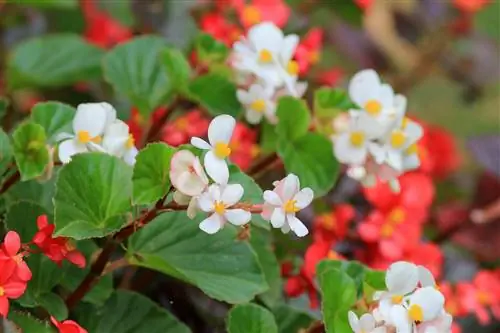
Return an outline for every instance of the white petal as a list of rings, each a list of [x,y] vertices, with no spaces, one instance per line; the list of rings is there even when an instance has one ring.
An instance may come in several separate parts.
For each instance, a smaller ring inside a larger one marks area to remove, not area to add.
[[[204,170],[198,157],[197,156],[193,162],[192,166],[195,172],[203,183],[206,185],[208,185],[209,181],[207,176]]]
[[[55,135],[54,140],[57,142],[63,141],[74,138],[75,136],[74,134],[66,133],[67,132],[63,132]]]
[[[236,123],[235,119],[231,116],[227,115],[219,115],[212,120],[209,126],[208,132],[208,136],[210,144],[214,146],[219,142],[227,144],[229,143]]]
[[[252,109],[247,109],[245,115],[246,120],[251,124],[256,124],[260,123],[262,119],[264,114],[261,112],[257,112]]]
[[[126,144],[129,138],[129,128],[127,124],[120,120],[117,120],[107,127],[104,133],[104,137],[102,143],[105,150],[110,154],[117,156],[122,156],[126,149]]]
[[[337,159],[341,162],[347,164],[363,165],[365,161],[367,156],[367,149],[365,146],[361,147],[353,147],[350,142],[350,134],[351,133],[347,132],[340,135],[335,139],[334,144],[334,153]]]
[[[397,332],[411,333],[411,325],[407,310],[401,305],[396,305],[391,308],[390,315],[390,320],[393,325],[397,328]]]
[[[280,206],[279,208],[275,208],[272,213],[270,221],[273,227],[276,228],[282,228],[285,223],[285,214],[282,208]]]
[[[306,236],[309,232],[306,226],[293,214],[288,214],[286,217],[287,222],[290,227],[290,228],[298,237],[302,237]]]
[[[407,105],[407,100],[405,96],[401,95],[396,95],[394,98],[394,106],[395,116],[398,117],[403,117],[405,113]]]
[[[292,34],[286,36],[283,41],[283,45],[280,54],[280,56],[282,64],[286,66],[288,63],[292,58],[299,42],[299,38],[296,34]]]
[[[296,202],[296,204],[295,204],[297,208],[302,209],[308,206],[312,201],[314,197],[314,192],[309,188],[304,188],[296,194],[293,198]]]
[[[204,150],[208,150],[212,148],[209,143],[202,139],[197,137],[192,137],[190,143],[195,147]]]
[[[280,206],[283,204],[280,198],[277,193],[273,192],[275,191],[266,190],[265,192],[264,190],[263,197],[264,201],[272,205],[279,206]]]
[[[289,174],[284,178],[283,183],[283,202],[290,200],[296,195],[300,188],[300,184],[299,180],[297,176],[293,174]]]
[[[375,71],[371,69],[367,69],[359,72],[353,76],[349,84],[349,94],[352,100],[362,108],[363,108],[366,101],[373,98],[378,91],[380,84],[380,80],[378,75]]]
[[[359,333],[360,331],[359,320],[357,316],[353,311],[349,311],[348,314],[348,320],[351,328],[354,332],[355,333]]]
[[[205,154],[204,161],[204,165],[208,175],[218,184],[227,184],[229,177],[229,170],[227,165],[225,161],[220,159],[216,157],[212,150]]]
[[[426,267],[419,265],[418,267],[419,277],[420,283],[422,287],[434,287],[436,286],[436,282],[433,275],[432,274]]]
[[[213,211],[214,201],[210,193],[208,191],[203,193],[198,197],[198,205],[201,210],[205,212],[211,212]]]
[[[384,162],[386,154],[384,148],[379,144],[374,142],[370,142],[368,145],[368,150],[373,157],[375,161],[377,164],[381,164]]]
[[[58,154],[59,158],[62,163],[68,163],[71,161],[71,157],[76,154],[81,153],[89,151],[88,150],[85,145],[81,144],[75,140],[71,139],[69,140],[64,141],[59,145],[58,150]]]
[[[173,194],[173,201],[180,205],[187,205],[191,201],[191,197],[182,193],[183,192],[175,191]]]
[[[392,110],[394,103],[394,92],[391,86],[387,84],[383,84],[380,86],[379,93],[379,97],[378,99],[382,105],[384,109],[387,109]]]
[[[252,101],[252,97],[249,92],[245,91],[247,90],[238,89],[236,95],[238,100],[243,104],[250,104]]]
[[[213,184],[209,186],[208,191],[209,194],[214,202],[217,201],[221,201],[221,186],[217,184]]]
[[[251,213],[242,209],[227,209],[224,215],[227,220],[232,224],[236,226],[240,226],[245,224],[249,222],[251,218]]]
[[[289,224],[285,223],[281,228],[282,233],[286,234],[290,232],[291,229],[290,228]]]
[[[417,287],[418,281],[418,271],[417,266],[411,263],[401,261],[392,264],[387,270],[385,282],[388,290],[394,295],[398,295],[403,296],[413,291]]]
[[[249,41],[259,50],[266,49],[275,54],[280,50],[283,44],[283,33],[277,26],[270,22],[264,22],[259,24],[258,24],[249,29],[247,36]]]
[[[367,313],[362,315],[359,321],[359,324],[362,331],[367,332],[371,332],[375,327],[375,321],[374,317],[370,314]]]
[[[197,197],[193,197],[189,202],[187,209],[187,214],[188,218],[192,219],[196,216],[198,209],[198,199]]]
[[[196,157],[191,151],[185,150],[180,150],[173,155],[171,159],[171,165],[170,163],[171,173],[172,171],[176,172],[181,173],[185,171],[188,171],[190,166],[193,165],[194,161],[195,161]]]
[[[401,171],[408,171],[416,169],[420,166],[420,160],[418,154],[409,154],[411,155],[407,155],[403,156],[403,170]]]
[[[379,327],[378,327],[372,330],[370,333],[387,333],[388,331],[387,332],[387,327],[385,326],[381,326]]]
[[[221,201],[225,203],[226,205],[231,206],[235,204],[240,201],[244,193],[244,190],[241,184],[230,184],[226,186],[222,192],[221,197]]]
[[[172,179],[172,183],[175,188],[185,194],[189,196],[195,196],[199,195],[203,192],[206,187],[206,183],[201,180],[199,176],[193,173],[187,171],[182,173],[176,178]]]
[[[200,223],[199,227],[200,229],[208,234],[214,234],[220,230],[222,228],[223,224],[222,217],[217,214],[213,214],[207,218]]]
[[[126,163],[131,166],[134,166],[136,162],[136,157],[138,153],[138,151],[136,147],[133,147],[126,150],[124,156],[123,154],[123,159],[125,162]]]
[[[425,287],[417,290],[411,295],[410,300],[410,307],[415,304],[421,306],[423,313],[423,320],[426,321],[432,320],[438,317],[443,310],[444,302],[445,301],[444,297],[438,290],[433,287]]]
[[[105,111],[106,115],[106,127],[107,127],[114,122],[117,118],[116,113],[117,113],[113,106],[110,104],[106,102],[101,102],[100,105]]]
[[[80,131],[87,131],[91,137],[95,137],[103,134],[106,126],[107,116],[107,109],[103,108],[100,103],[87,103],[78,105],[76,114],[73,120],[73,128],[75,135]]]

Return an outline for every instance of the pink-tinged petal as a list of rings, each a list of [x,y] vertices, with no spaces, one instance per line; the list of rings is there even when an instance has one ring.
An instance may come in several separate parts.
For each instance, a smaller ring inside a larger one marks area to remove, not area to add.
[[[9,302],[6,296],[0,296],[0,316],[7,317],[9,310]]]
[[[222,143],[229,144],[231,138],[235,127],[236,123],[235,119],[231,116],[227,115],[219,115],[212,120],[209,126],[208,131],[208,135],[209,141],[211,145],[215,145],[220,142]]]
[[[273,213],[274,209],[271,205],[264,203],[261,215],[261,217],[267,221],[270,221],[272,213]]]
[[[27,283],[23,282],[12,282],[8,283],[3,286],[4,290],[5,296],[12,299],[16,299],[20,297],[25,291],[27,287]]]
[[[20,249],[21,245],[21,241],[19,236],[17,232],[13,231],[9,231],[6,235],[5,237],[3,246],[6,254],[11,257],[14,257]]]
[[[17,276],[20,280],[24,281],[28,281],[31,280],[32,277],[32,273],[29,267],[26,262],[22,261],[18,263],[17,268]]]
[[[187,171],[183,172],[175,178],[171,179],[174,187],[181,192],[189,196],[195,196],[200,195],[203,191],[207,185],[195,174]]]
[[[296,207],[300,209],[302,209],[306,207],[311,203],[314,198],[314,194],[311,188],[305,188],[301,190],[292,198],[296,201]]]
[[[298,177],[297,176],[293,174],[289,174],[288,176],[284,178],[283,183],[283,201],[285,202],[292,199],[299,190],[300,186]]]
[[[212,148],[211,147],[209,143],[202,139],[197,137],[192,137],[190,143],[197,148],[204,150],[208,150]]]
[[[279,207],[274,209],[270,218],[270,221],[273,227],[276,228],[280,228],[284,226],[285,222],[285,213],[281,207]]]
[[[53,325],[57,328],[61,327],[60,326],[60,323],[52,316],[51,315],[50,319]]]
[[[381,240],[379,244],[380,251],[382,255],[386,258],[394,260],[400,259],[401,258],[403,253],[401,247],[399,247],[396,243],[391,240]]]
[[[481,306],[477,306],[475,311],[476,313],[476,315],[481,325],[485,326],[489,324],[491,321],[490,316],[487,309],[485,307]]]
[[[278,194],[273,191],[267,190],[263,192],[263,195],[264,201],[269,204],[277,206],[281,206],[283,204]]]
[[[38,229],[40,230],[44,228],[49,225],[48,221],[48,217],[45,215],[40,215],[39,217],[38,215],[37,221],[36,221]]]
[[[70,251],[66,256],[67,260],[78,267],[83,269],[86,265],[86,259],[84,255],[78,251]]]
[[[229,177],[229,170],[225,160],[219,158],[212,152],[214,151],[210,151],[205,154],[204,161],[204,165],[208,175],[218,184],[227,184]]]

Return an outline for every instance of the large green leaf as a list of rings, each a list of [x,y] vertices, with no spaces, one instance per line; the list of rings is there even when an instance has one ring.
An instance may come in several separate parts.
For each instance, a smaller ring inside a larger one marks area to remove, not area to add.
[[[333,89],[324,87],[315,91],[314,100],[314,112],[316,116],[321,117],[327,117],[331,118],[336,116],[342,112],[342,111],[346,111],[352,108],[356,108],[356,105],[350,100],[345,91],[338,89]]]
[[[46,143],[47,138],[43,127],[37,124],[29,122],[25,122],[16,129],[13,134],[13,150],[15,159],[21,176],[21,180],[25,181],[42,175],[49,162],[49,152]]]
[[[18,182],[11,187],[5,194],[5,198],[8,205],[14,204],[19,201],[27,201],[41,206],[48,212],[53,212],[53,204],[52,200],[55,192],[55,183],[59,169],[58,167],[54,169],[54,176],[49,180],[45,182],[40,182],[36,180],[32,180],[23,182]]]
[[[217,40],[209,34],[201,33],[196,39],[196,48],[197,54],[199,58],[202,62],[209,63],[219,62],[220,63],[225,61],[229,54],[229,50],[227,46]]]
[[[328,270],[333,269],[337,269],[342,271],[348,274],[352,278],[355,283],[358,296],[361,295],[363,291],[363,283],[365,279],[365,274],[369,269],[357,261],[333,260],[323,260],[316,266],[316,274],[320,275]]]
[[[311,315],[304,311],[301,311],[292,307],[288,305],[283,304],[273,309],[273,313],[275,317],[280,333],[285,333],[300,332],[307,329],[315,319]]]
[[[139,110],[144,116],[148,116],[158,107],[168,101],[172,94],[172,85],[162,67],[159,57],[160,51],[166,47],[166,42],[163,38],[155,36],[143,36],[117,46],[104,57],[104,62],[103,66],[105,78],[114,88],[118,92],[126,96]]]
[[[92,79],[99,78],[101,74],[100,65],[103,52],[102,50],[85,42],[81,37],[71,34],[54,34],[28,40],[15,48],[11,56],[8,64],[7,81],[10,88],[15,89],[26,87],[54,87],[68,85],[81,81]]]
[[[24,313],[13,311],[9,313],[8,319],[17,326],[21,331],[19,332],[47,333],[54,333],[57,331],[52,326],[52,325],[47,322],[42,321],[39,319],[34,317],[27,313]]]
[[[285,96],[280,99],[277,108],[277,115],[279,120],[277,125],[276,130],[280,139],[294,141],[305,135],[308,131],[310,124],[310,113],[306,104],[305,101],[289,96]]]
[[[276,125],[270,124],[267,120],[263,120],[261,128],[260,142],[259,142],[262,152],[268,154],[273,153],[276,151],[278,139],[278,136],[276,132]]]
[[[195,220],[191,221],[186,217],[186,212],[170,212],[161,215],[144,228],[131,237],[129,244],[128,255],[129,261],[135,264],[157,270],[193,284],[201,289],[212,298],[230,303],[242,303],[250,301],[258,294],[266,291],[268,287],[255,254],[248,243],[236,240],[236,230],[228,225],[224,229],[213,235],[206,234],[199,229],[198,225],[204,217],[199,214]]]
[[[4,173],[9,167],[12,161],[13,155],[12,146],[11,148],[10,140],[7,134],[0,127],[0,174],[4,174]]]
[[[7,2],[23,5],[26,5],[39,7],[70,9],[77,8],[78,6],[78,0],[7,0]]]
[[[164,333],[168,332],[177,333],[190,333],[189,328],[179,321],[171,314],[144,296],[137,293],[126,291],[116,291],[104,306],[102,310],[93,316],[82,316],[79,321],[81,325],[87,329],[90,333],[108,333],[112,332],[121,333],[138,333],[142,332],[153,333]]]
[[[57,236],[65,236],[80,239],[95,237],[102,237],[118,230],[127,223],[127,214],[130,209],[132,186],[132,168],[116,157],[100,153],[87,153],[74,156],[71,162],[61,168],[56,185],[56,191],[54,199],[56,232]]]
[[[181,51],[175,48],[168,48],[161,53],[161,59],[163,67],[165,71],[171,82],[173,89],[178,92],[186,92],[191,74],[191,68],[189,62]]]
[[[176,150],[164,143],[153,143],[141,150],[137,156],[133,174],[133,191],[134,203],[139,204],[150,204],[155,202],[168,193],[171,186],[169,172],[171,158]]]
[[[229,333],[277,333],[278,331],[277,325],[271,312],[264,308],[255,304],[246,304],[242,305],[238,305],[231,309],[228,315],[227,328]]]
[[[14,230],[20,235],[22,243],[30,243],[33,237],[38,230],[36,222],[38,216],[47,214],[50,219],[50,213],[48,210],[37,203],[23,200],[15,202],[11,205],[8,208],[5,220],[6,228],[9,230]]]
[[[280,140],[278,143],[278,153],[284,163],[287,172],[296,174],[300,179],[302,187],[311,187],[317,197],[325,194],[334,187],[339,171],[339,165],[333,155],[333,150],[331,141],[321,135],[314,133],[309,133],[294,142],[287,140]]]
[[[244,109],[236,96],[236,85],[227,78],[219,74],[212,73],[197,77],[189,84],[189,93],[190,97],[202,105],[212,115],[228,114],[234,117],[238,117]]]
[[[43,102],[35,105],[31,112],[31,118],[33,122],[40,125],[44,128],[49,141],[54,144],[56,135],[63,132],[72,133],[72,121],[76,112],[76,109],[69,105],[58,102]]]

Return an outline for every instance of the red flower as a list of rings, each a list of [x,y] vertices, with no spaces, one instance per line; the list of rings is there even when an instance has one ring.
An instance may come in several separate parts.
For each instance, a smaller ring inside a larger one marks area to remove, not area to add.
[[[148,124],[143,115],[142,116],[137,108],[133,107],[131,111],[130,119],[126,122],[129,127],[129,130],[133,137],[135,142],[139,142],[142,138],[143,130]],[[167,109],[163,107],[160,107],[155,110],[151,116],[151,122],[153,123],[160,120],[164,115],[167,111]]]
[[[216,12],[205,13],[201,18],[200,23],[200,29],[206,33],[209,34],[217,40],[225,44],[229,47],[231,47],[233,43],[239,39],[242,34],[242,30],[237,26],[227,21],[223,14]]]
[[[7,317],[9,310],[9,299],[16,299],[20,297],[25,291],[27,286],[27,282],[19,280],[15,274],[13,274],[12,266],[10,266],[8,262],[4,261],[0,261],[0,316]]]
[[[316,79],[319,84],[321,85],[332,86],[336,86],[342,78],[344,74],[343,70],[339,68],[333,68],[333,69],[321,72]]]
[[[375,0],[354,0],[357,6],[363,10],[368,10],[372,5],[374,1]]]
[[[445,298],[445,310],[454,317],[458,317],[465,316],[467,313],[466,309],[462,306],[462,302],[456,289],[448,282],[444,282],[439,284],[439,290]]]
[[[162,140],[172,146],[178,146],[182,144],[188,143],[192,136],[204,137],[207,134],[210,121],[206,118],[203,115],[200,110],[196,110],[186,113],[188,114],[183,115],[171,122],[167,123],[162,132]]]
[[[247,29],[256,24],[266,21],[274,23],[277,26],[281,28],[285,26],[290,15],[291,10],[284,0],[252,0],[250,4],[236,8],[242,25]]]
[[[76,248],[71,240],[65,237],[59,237],[53,238],[53,233],[55,228],[55,224],[49,224],[46,214],[38,217],[37,221],[38,231],[34,236],[32,242],[37,245],[48,258],[60,265],[64,258],[68,260],[68,261],[81,268],[86,267],[86,259]]]
[[[11,270],[18,279],[22,281],[28,281],[32,278],[32,273],[30,269],[26,263],[23,259],[24,254],[23,252],[19,253],[21,249],[21,241],[19,235],[14,231],[9,231],[4,238],[4,242],[1,247],[0,252],[0,262],[4,262],[6,266],[10,266],[13,268]]]
[[[434,277],[437,279],[441,276],[444,261],[444,257],[440,247],[432,243],[427,243],[421,242],[404,255],[404,260],[423,266],[430,270]]]
[[[243,170],[248,169],[255,157],[257,157],[260,152],[259,146],[256,142],[257,138],[256,132],[242,123],[238,122],[235,127],[232,138],[230,144],[231,151],[230,160],[237,165]]]
[[[322,46],[323,32],[320,28],[313,28],[307,33],[301,41],[297,48],[295,55],[295,59],[299,66],[299,74],[302,75],[306,74],[309,70],[310,67],[318,63],[320,59],[321,50]]]
[[[488,4],[490,0],[454,0],[454,3],[455,7],[465,12],[470,13],[474,13],[478,11]]]
[[[327,213],[317,216],[314,221],[314,234],[315,240],[323,240],[330,242],[336,239],[341,240],[346,236],[350,222],[354,218],[355,212],[352,206],[347,204],[339,204],[329,213]]]
[[[51,321],[56,328],[58,329],[59,333],[87,333],[87,330],[83,328],[77,323],[76,322],[71,320],[67,320],[62,322],[58,322],[55,318],[51,316]]]

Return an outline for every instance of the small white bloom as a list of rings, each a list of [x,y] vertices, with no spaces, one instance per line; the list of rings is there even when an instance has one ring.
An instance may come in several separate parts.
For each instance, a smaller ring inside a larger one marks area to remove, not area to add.
[[[244,106],[246,110],[245,116],[248,122],[252,124],[256,124],[260,123],[264,115],[270,123],[276,123],[277,119],[275,114],[276,110],[276,106],[273,97],[274,91],[259,84],[254,84],[249,87],[248,91],[240,89],[237,92],[237,98]]]
[[[436,282],[434,277],[430,270],[423,266],[419,265],[418,268],[419,277],[420,285],[423,287],[437,287]]]
[[[203,211],[209,213],[213,213],[199,224],[200,229],[209,234],[213,234],[220,230],[227,221],[236,226],[240,226],[249,222],[251,218],[251,213],[245,210],[230,208],[234,205],[242,198],[244,191],[243,187],[239,184],[219,185],[213,184],[209,186],[208,190],[200,195],[198,199],[199,208]]]
[[[308,228],[296,217],[296,213],[310,204],[314,197],[313,191],[309,188],[304,188],[300,191],[300,183],[298,178],[295,174],[290,174],[277,183],[273,191],[268,190],[264,192],[264,198],[265,202],[262,215],[264,219],[269,220],[274,228],[281,228],[284,233],[288,233],[291,229],[297,236],[302,237],[308,234]]]
[[[385,143],[383,147],[384,153],[383,155],[378,155],[377,162],[380,163],[386,163],[394,169],[398,171],[403,171],[404,167],[405,156],[408,156],[407,150],[421,138],[423,134],[423,130],[421,126],[415,122],[405,118],[401,121],[401,126],[391,131],[389,135],[384,139]],[[410,161],[406,160],[407,167],[409,167]],[[410,149],[410,153],[412,153],[412,149]],[[415,166],[418,167],[419,163]]]
[[[133,136],[129,131],[129,126],[124,122],[118,119],[117,119],[109,125],[106,129],[104,133],[104,137],[102,143],[104,150],[108,153],[123,159],[127,164],[131,165],[135,165],[135,159],[138,153],[138,151],[135,145],[135,140]]]
[[[184,194],[179,191],[175,191],[173,194],[173,199],[177,204],[182,205],[188,205],[186,212],[187,212],[187,216],[191,219],[193,219],[196,215],[198,211],[198,196],[192,196],[192,197]]]
[[[349,323],[354,333],[383,333],[387,332],[387,328],[383,326],[379,327],[376,327],[376,320],[372,315],[367,313],[362,315],[359,319],[355,313],[349,310],[348,317]]]
[[[229,170],[225,160],[225,158],[230,155],[231,151],[229,144],[236,123],[234,118],[228,115],[219,115],[212,120],[208,129],[208,136],[209,142],[197,137],[193,137],[191,140],[191,144],[196,147],[208,151],[205,155],[204,160],[204,166],[209,176],[217,183],[222,184],[226,184],[229,178]]]
[[[191,152],[187,150],[180,150],[172,156],[170,167],[170,179],[173,186],[182,193],[191,197],[199,195],[207,188],[209,181],[197,156],[196,156]]]
[[[417,327],[416,333],[451,333],[453,318],[451,315],[444,311],[435,319],[427,322],[420,323]]]
[[[61,133],[58,137],[62,141],[58,148],[59,159],[64,163],[70,162],[73,155],[90,151],[104,151],[100,144],[102,140],[102,136],[107,127],[116,120],[116,112],[110,104],[104,103],[88,103],[78,105],[76,114],[73,120],[73,134],[67,133]]]
[[[408,312],[411,319],[416,322],[424,322],[436,319],[442,312],[443,310],[445,300],[443,295],[434,287],[424,287],[416,290],[409,298]]]

